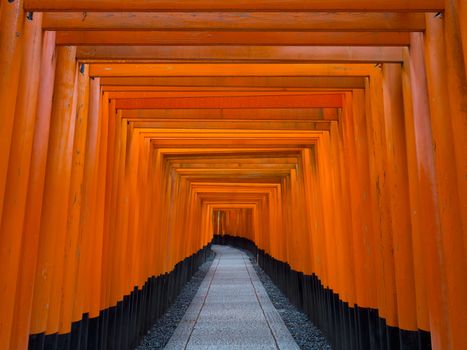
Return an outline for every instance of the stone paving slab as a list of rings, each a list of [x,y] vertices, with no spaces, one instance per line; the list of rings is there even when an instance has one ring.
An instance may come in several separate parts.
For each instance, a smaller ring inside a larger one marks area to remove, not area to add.
[[[214,245],[212,248],[217,255],[196,296],[166,347],[167,350],[178,350],[182,349],[199,350],[219,349],[231,350],[235,349],[244,350],[278,349],[295,350],[299,348],[269,298],[247,256],[241,251],[231,247]]]

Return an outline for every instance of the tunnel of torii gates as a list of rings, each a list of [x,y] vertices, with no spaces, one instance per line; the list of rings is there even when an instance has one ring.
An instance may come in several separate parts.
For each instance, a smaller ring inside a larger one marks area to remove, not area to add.
[[[164,311],[205,258],[212,241],[242,246],[255,252],[259,263],[295,304],[304,310],[337,349],[467,349],[466,116],[467,1],[461,0],[259,0],[251,1],[177,0],[1,0],[0,29],[0,349],[130,349]]]

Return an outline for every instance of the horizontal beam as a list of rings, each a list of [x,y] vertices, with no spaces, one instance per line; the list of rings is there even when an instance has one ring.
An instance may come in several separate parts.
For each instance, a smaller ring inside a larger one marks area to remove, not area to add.
[[[133,13],[115,12],[111,13],[89,12],[80,13],[70,12],[44,13],[43,22],[43,28],[47,30],[103,30],[107,29],[124,30],[214,30],[231,30],[250,31],[254,30],[271,31],[360,31],[369,32],[378,31],[423,31],[425,27],[425,17],[423,13],[369,13],[357,12],[353,13],[339,12],[246,12],[242,13],[216,12],[178,13],[180,12]]]
[[[306,45],[317,46],[321,45],[366,46],[408,46],[410,42],[410,35],[406,32],[270,32],[258,31],[254,32],[196,31],[58,31],[56,35],[56,44],[61,45],[194,45],[270,45]]]
[[[214,177],[202,176],[199,175],[195,177],[193,176],[189,177],[185,176],[180,176],[189,181],[193,181],[211,183],[217,181],[222,182],[243,183],[259,183],[263,184],[268,183],[276,184],[281,183],[284,179],[283,177],[275,176],[265,176],[261,177],[260,181],[256,178],[241,177],[229,176],[223,179],[218,177]]]
[[[138,129],[151,128],[173,128],[177,127],[182,128],[188,128],[209,129],[213,128],[218,129],[229,129],[256,130],[268,127],[267,128],[275,130],[309,130],[330,131],[331,128],[330,121],[304,121],[288,120],[284,121],[272,120],[230,120],[227,122],[224,120],[205,120],[193,119],[191,120],[177,120],[179,121],[169,120],[144,121],[131,122],[133,127]]]
[[[220,1],[216,0],[134,0],[128,1],[116,0],[24,0],[24,8],[30,11],[104,11],[108,12],[129,11],[243,11],[247,10],[254,11],[269,11],[273,10],[280,11],[397,11],[438,11],[444,8],[444,0],[323,0],[257,0],[253,1],[243,0]]]
[[[324,46],[199,46],[84,46],[77,49],[77,58],[83,60],[123,60],[136,61],[140,60],[157,61],[161,60],[166,61],[178,60],[185,61],[227,61],[231,62],[240,61],[285,62],[391,62],[403,62],[403,47],[362,47],[340,46],[336,47]]]
[[[204,192],[202,188],[193,192],[200,200],[210,206],[223,207],[226,209],[241,208],[256,208],[259,202],[263,200],[268,200],[269,195],[273,192],[277,192],[276,184],[270,184],[269,188],[264,188],[260,186],[264,184],[263,182],[250,183],[252,184],[259,185],[255,191],[255,189],[247,191],[236,191],[233,187],[230,191],[219,188],[219,192],[213,191],[208,191]],[[232,201],[229,201],[229,194],[232,199]],[[209,181],[208,183],[213,183],[213,181]]]
[[[213,76],[209,77],[108,77],[100,79],[104,90],[111,87],[126,87],[131,90],[140,88],[178,88],[182,89],[193,88],[234,88],[238,89],[243,88],[262,88],[266,89],[275,88],[281,89],[304,88],[335,88],[340,89],[365,88],[365,83],[364,78],[356,76],[354,77],[350,76],[320,77],[322,76],[296,77],[285,76],[277,77],[256,77],[234,76],[226,77]]]
[[[211,182],[216,179],[223,182],[230,180],[237,183],[243,180],[249,180],[250,183],[276,183],[283,182],[285,179],[290,177],[290,170],[277,170],[269,171],[265,170],[263,171],[252,169],[248,170],[242,171],[225,171],[225,176],[223,176],[222,170],[205,173],[201,171],[197,172],[176,172],[176,175],[190,182],[195,181],[199,182],[202,181]],[[231,195],[232,200],[240,200],[244,202],[248,199],[243,197],[247,194]],[[252,205],[257,195],[251,194]],[[212,202],[210,201],[211,196],[207,198],[207,203]]]
[[[205,162],[203,163],[201,159],[198,164],[193,164],[188,163],[182,164],[171,164],[174,170],[179,173],[183,172],[188,173],[192,172],[189,170],[193,170],[192,173],[198,173],[206,169],[207,174],[212,170],[224,170],[228,171],[231,170],[235,171],[240,170],[259,170],[266,169],[269,171],[277,170],[281,171],[294,169],[297,165],[296,164],[282,163],[263,163],[263,162],[235,164],[234,162],[227,162],[209,163]]]
[[[253,109],[244,108],[240,109],[150,109],[122,110],[122,117],[129,119],[168,119],[172,120],[177,119],[201,119],[240,120],[244,119],[251,120],[274,120],[278,119],[283,120],[332,120],[337,121],[339,116],[338,109],[332,108],[301,108]]]
[[[204,97],[223,97],[270,96],[272,95],[277,96],[297,95],[323,94],[323,91],[234,91],[204,91],[202,90],[196,91],[126,91],[121,91],[108,92],[108,99],[136,99],[157,98]]]
[[[224,200],[223,203],[215,200],[210,200],[208,204],[206,200],[205,202],[209,205],[215,207],[213,210],[217,210],[221,209],[226,211],[240,209],[256,209],[257,205],[256,202],[250,203],[247,202],[243,204],[241,203],[234,204],[230,205],[229,201]]]
[[[141,94],[143,99],[145,94],[157,92],[170,93],[174,93],[178,95],[181,93],[189,95],[193,93],[204,93],[211,92],[215,93],[222,92],[229,95],[233,93],[245,93],[249,94],[254,93],[262,94],[267,93],[284,93],[288,94],[293,93],[304,93],[323,92],[323,88],[318,88],[308,87],[303,88],[287,87],[283,88],[279,87],[233,87],[226,86],[214,87],[193,86],[189,87],[183,86],[178,87],[176,86],[144,86],[138,85],[140,79],[144,80],[152,78],[135,78],[136,85],[107,85],[101,86],[101,92],[109,92],[108,96],[116,94],[123,94],[128,93],[130,97],[129,98],[136,98],[130,94]],[[349,90],[354,88],[343,88],[337,89],[333,88],[333,91],[336,90],[340,92],[349,92]],[[104,78],[112,81],[115,79],[119,80],[124,78]],[[121,95],[114,98],[125,98],[127,97]]]
[[[254,166],[246,166],[238,168],[219,167],[217,168],[181,168],[175,169],[175,173],[179,175],[201,175],[222,174],[223,171],[227,174],[252,174],[256,175],[264,173],[267,174],[289,174],[290,170],[294,169],[296,165],[286,165],[274,166],[258,164]]]
[[[278,183],[257,183],[259,184],[241,182],[237,183],[214,181],[216,182],[208,182],[208,183],[196,181],[190,181],[192,192],[201,195],[207,195],[215,193],[226,193],[224,194],[239,192],[239,193],[262,194],[267,195],[268,193],[275,192],[281,188],[281,185]]]
[[[162,98],[132,99],[116,99],[116,109],[176,109],[181,108],[185,109],[192,108],[202,108],[204,109],[213,108],[217,109],[222,108],[286,108],[341,108],[343,103],[342,93],[333,93],[331,94],[290,95],[250,96],[196,97]]]
[[[239,140],[231,139],[214,138],[204,139],[181,138],[182,136],[175,139],[165,139],[155,138],[148,134],[146,138],[150,139],[153,146],[157,148],[186,148],[188,150],[198,147],[204,147],[206,150],[220,148],[218,147],[233,149],[238,149],[241,145],[248,149],[253,147],[258,148],[263,147],[266,151],[275,147],[295,149],[298,147],[302,148],[314,146],[318,140],[319,134],[314,138],[293,139],[293,141],[273,138],[265,139],[258,139],[254,140],[250,139],[244,139],[241,144],[239,142]]]
[[[273,185],[280,186],[281,182],[281,179],[276,177],[272,177],[268,179],[264,178],[262,179],[261,183],[255,181],[250,179],[240,179],[236,182],[235,179],[225,179],[225,181],[222,181],[222,179],[216,179],[214,178],[210,179],[199,177],[196,179],[187,179],[192,183],[207,183],[205,184],[219,183],[226,184],[224,183],[239,184],[245,184],[258,185],[260,186],[269,184]]]
[[[219,130],[211,129],[207,130],[201,129],[191,129],[176,128],[172,129],[155,129],[151,131],[145,130],[142,134],[150,132],[153,137],[157,137],[159,139],[176,139],[189,138],[190,140],[207,139],[213,138],[218,139],[247,139],[254,140],[266,138],[270,138],[278,140],[281,139],[289,139],[287,140],[302,138],[302,137],[309,138],[314,138],[320,135],[322,133],[311,131],[287,131],[263,129],[254,131],[237,129],[238,130]]]
[[[277,148],[271,147],[270,149],[260,148],[246,148],[242,147],[237,149],[231,148],[227,149],[221,148],[191,148],[188,152],[186,148],[162,148],[157,151],[166,158],[171,159],[192,157],[200,155],[208,157],[222,156],[229,157],[246,156],[270,155],[271,157],[278,156],[289,156],[296,157],[301,155],[302,149],[298,148],[293,149],[287,148]]]
[[[245,168],[269,166],[277,168],[283,167],[289,169],[296,167],[302,160],[298,157],[265,157],[262,155],[252,155],[247,158],[243,157],[225,157],[227,158],[218,157],[212,158],[199,155],[194,157],[188,157],[166,158],[165,161],[168,166],[173,169],[178,169],[183,168],[190,169],[200,169],[207,168],[216,169],[220,168],[231,169],[240,169]]]
[[[228,195],[228,193],[233,193],[237,192],[240,193],[261,195],[261,197],[267,196],[268,194],[273,193],[281,189],[281,185],[277,183],[276,184],[266,183],[261,184],[247,183],[241,182],[237,183],[225,182],[226,183],[218,182],[208,182],[208,183],[196,181],[190,181],[190,187],[194,194],[208,196],[211,194],[216,194],[216,193]]]
[[[243,154],[228,156],[217,155],[213,156],[197,155],[185,157],[181,156],[177,157],[169,157],[165,158],[169,165],[173,167],[178,167],[184,164],[207,164],[217,164],[221,163],[226,164],[231,164],[234,162],[240,162],[243,164],[254,164],[258,163],[271,164],[297,164],[301,161],[299,155],[292,156],[289,154],[280,155],[275,155],[260,153],[256,154]]]
[[[214,76],[218,77],[225,76],[310,76],[316,75],[321,76],[333,76],[358,75],[367,76],[377,68],[369,64],[354,64],[350,65],[330,64],[92,64],[90,67],[90,76],[108,77],[113,76],[127,77],[174,76]]]
[[[285,172],[282,174],[276,174],[273,172],[266,174],[267,173],[262,174],[240,173],[226,174],[223,177],[222,174],[193,174],[189,175],[183,174],[179,174],[179,176],[190,181],[202,181],[211,182],[216,180],[224,182],[229,181],[236,183],[243,182],[258,183],[278,183],[282,182],[284,178],[290,176],[289,172]]]
[[[203,168],[195,169],[184,169],[182,168],[176,169],[176,173],[180,175],[217,175],[232,174],[245,175],[253,177],[260,176],[264,174],[287,175],[290,173],[288,172],[296,167],[292,165],[290,166],[285,166],[280,169],[271,169],[266,166],[262,167],[257,165],[258,166],[239,169],[226,169],[222,168],[216,169]]]
[[[222,164],[231,167],[238,167],[235,163],[250,164],[288,164],[297,165],[300,161],[299,156],[292,157],[288,155],[269,156],[265,154],[259,154],[257,155],[242,155],[226,157],[223,157],[219,155],[212,157],[200,155],[187,157],[174,157],[165,159],[170,166],[175,168],[184,166],[185,165],[190,165],[191,167],[210,166],[210,164]]]

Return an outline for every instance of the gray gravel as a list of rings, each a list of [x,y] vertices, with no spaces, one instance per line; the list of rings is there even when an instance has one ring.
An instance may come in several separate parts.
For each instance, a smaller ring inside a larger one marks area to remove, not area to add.
[[[209,269],[216,255],[213,253],[194,275],[188,283],[184,287],[173,305],[169,307],[168,311],[161,317],[155,323],[136,349],[138,350],[163,349],[170,339],[178,325],[182,319],[197,292]]]
[[[249,252],[245,251],[248,255],[257,274],[274,306],[277,309],[283,320],[296,342],[302,350],[328,350],[332,349],[328,342],[321,332],[309,319],[307,315],[290,303],[288,299],[272,281],[269,276],[265,273],[257,263],[253,255]]]

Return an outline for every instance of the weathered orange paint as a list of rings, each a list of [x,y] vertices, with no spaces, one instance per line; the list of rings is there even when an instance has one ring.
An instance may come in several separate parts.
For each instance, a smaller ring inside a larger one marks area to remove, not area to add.
[[[189,46],[172,45],[158,46],[105,46],[101,47],[91,46],[81,46],[77,53],[77,57],[84,62],[89,63],[114,62],[124,61],[128,63],[149,62],[161,62],[184,63],[188,61],[199,63],[208,63],[214,61],[236,63],[255,62],[276,63],[310,63],[315,62],[319,63],[325,60],[329,62],[344,63],[402,62],[402,48],[389,46],[372,47],[368,46],[306,46],[300,45],[267,46],[263,45],[231,45],[227,47],[223,45]]]
[[[27,195],[23,231],[23,237],[21,251],[21,262],[17,289],[21,291],[15,302],[14,335],[11,344],[11,349],[27,347],[30,330],[30,324],[32,317],[32,306],[34,290],[34,281],[39,241],[39,235],[46,164],[52,103],[52,98],[54,87],[56,57],[55,52],[55,33],[46,31],[43,35],[43,45],[41,58],[40,77],[33,145],[31,155],[31,162],[27,187]]]
[[[100,115],[100,83],[99,79],[90,80],[89,91],[89,101],[88,126],[86,139],[83,181],[82,194],[82,200],[79,224],[79,234],[82,238],[82,244],[83,248],[79,255],[78,259],[76,295],[76,301],[73,306],[72,322],[79,321],[84,313],[90,313],[91,309],[91,300],[90,295],[93,289],[99,285],[95,278],[96,272],[100,270],[100,262],[92,265],[92,260],[98,257],[102,248],[100,241],[100,235],[96,229],[98,204],[97,205],[99,173],[98,175],[99,161],[100,132],[102,127],[102,121]]]
[[[394,251],[395,289],[397,301],[397,325],[401,328],[414,331],[418,329],[417,320],[415,283],[413,262],[411,257],[413,243],[411,237],[411,221],[408,182],[408,173],[406,169],[407,159],[405,140],[404,110],[402,84],[402,74],[400,65],[383,65],[384,116],[387,160],[386,161],[388,186],[390,195],[392,235]]]
[[[339,89],[364,88],[364,77],[360,76],[345,76],[343,69],[339,75],[336,71],[336,76],[320,76],[321,73],[316,73],[318,76],[300,76],[296,77],[284,76],[239,76],[232,73],[229,75],[221,77],[217,76],[194,76],[186,77],[182,76],[164,77],[157,76],[153,77],[103,77],[102,81],[105,91],[151,91],[155,90],[172,91],[196,91],[200,90],[217,91],[271,91],[294,91],[312,89]]]
[[[97,3],[91,0],[63,0],[59,2],[52,0],[25,0],[25,9],[34,10],[54,11],[59,10],[86,11],[121,11],[126,12],[134,10],[139,11],[196,10],[200,11],[207,10],[264,10],[269,11],[274,10],[331,11],[382,11],[386,10],[397,11],[437,11],[443,9],[443,4],[442,0],[381,0],[377,2],[366,0],[358,0],[351,3],[345,0],[315,0],[308,2],[300,0],[275,1],[267,0],[260,0],[253,4],[243,1],[236,0],[226,4],[211,0],[168,1],[150,0],[135,0],[131,2],[119,0],[102,0]]]
[[[447,32],[452,19],[448,18],[453,15],[447,11],[445,20],[427,15],[428,28],[425,39],[425,51],[427,70],[427,81],[431,120],[432,142],[436,149],[434,153],[437,193],[439,200],[439,222],[442,238],[441,244],[445,260],[446,267],[444,272],[447,278],[448,308],[456,311],[450,313],[451,323],[452,345],[455,349],[467,346],[467,341],[463,336],[460,324],[467,321],[467,301],[465,297],[467,293],[467,281],[461,277],[467,275],[467,257],[465,227],[465,204],[465,181],[460,174],[466,169],[465,155],[459,158],[459,137],[465,127],[465,119],[467,112],[464,108],[467,104],[465,95],[460,97],[461,90],[453,89],[452,72],[447,63],[454,64],[453,60],[459,61],[458,57],[454,59],[450,53],[446,55],[445,46],[449,50],[450,35],[446,35],[447,43],[443,36],[443,21]],[[464,73],[456,73],[464,83],[464,91],[467,91],[467,84]],[[445,114],[451,115],[451,123],[444,121]],[[464,121],[460,122],[463,117]]]
[[[457,172],[459,197],[464,246],[464,263],[467,256],[467,241],[466,237],[467,223],[467,190],[466,181],[467,163],[465,160],[465,142],[463,142],[464,136],[467,131],[467,127],[465,121],[467,117],[467,58],[465,55],[466,48],[462,46],[460,26],[466,24],[461,22],[461,15],[465,15],[465,3],[463,6],[464,11],[460,14],[456,5],[456,1],[446,0],[445,3],[446,8],[444,20],[444,28],[445,48],[447,67],[446,73],[448,85],[451,116],[450,121],[452,129],[453,143]]]
[[[72,315],[75,303],[80,299],[77,299],[76,290],[78,271],[78,246],[82,245],[82,237],[79,233],[80,218],[80,214],[82,210],[82,199],[83,195],[82,191],[84,171],[84,167],[89,108],[89,67],[83,64],[79,69],[77,81],[77,106],[71,118],[75,125],[73,141],[72,162],[70,184],[70,193],[69,197],[65,246],[63,252],[65,256],[63,261],[64,269],[61,305],[60,310],[60,324],[59,333],[64,334],[71,332]],[[70,270],[72,273],[65,272]]]
[[[47,161],[41,218],[39,248],[34,289],[33,314],[31,322],[31,334],[47,332],[47,335],[59,331],[60,288],[62,284],[63,274],[62,256],[60,254],[64,248],[64,234],[66,227],[70,175],[74,128],[72,118],[76,76],[75,47],[63,47],[57,49],[57,69],[55,81],[56,89],[53,100]]]
[[[94,31],[90,32],[84,31],[58,31],[57,36],[57,45],[103,45],[108,44],[117,45],[199,45],[199,43],[214,45],[305,45],[313,46],[318,45],[387,46],[405,46],[410,44],[410,34],[401,32],[300,32],[263,32],[201,31]]]
[[[416,212],[420,227],[422,236],[417,238],[417,244],[421,245],[424,263],[424,271],[426,275],[427,301],[433,345],[438,348],[449,348],[449,311],[447,307],[447,298],[444,287],[446,282],[442,263],[444,259],[442,251],[435,242],[439,240],[439,216],[437,196],[435,192],[436,186],[434,172],[431,129],[429,121],[430,115],[427,92],[426,79],[423,60],[423,44],[421,36],[413,34],[409,66],[410,73],[411,91],[413,111],[413,119],[408,121],[411,125],[407,126],[410,142],[414,142],[417,172],[418,200]]]
[[[0,21],[0,114],[2,117],[0,119],[0,213],[2,213],[8,168],[9,155],[14,122],[15,110],[15,103],[18,92],[19,78],[21,63],[23,38],[22,34],[24,21],[24,17],[21,0],[16,0],[13,2],[3,3]],[[0,326],[1,330],[10,328],[5,325],[6,328]],[[4,322],[0,319],[0,325]],[[7,343],[3,344],[7,348]],[[1,339],[5,338],[2,335]]]
[[[372,31],[376,32],[393,31],[408,31],[419,32],[425,30],[424,13],[368,12],[293,12],[287,11],[277,12],[259,12],[251,11],[247,16],[245,12],[216,12],[208,11],[199,13],[181,12],[88,12],[86,16],[75,12],[49,12],[44,15],[44,29],[51,30],[110,30],[114,29],[127,30],[212,30],[221,31],[225,30],[276,31]]]
[[[370,64],[354,64],[350,65],[336,64],[282,64],[278,63],[264,64],[253,63],[237,64],[219,63],[211,65],[207,64],[185,63],[174,64],[126,63],[111,63],[107,64],[103,63],[99,64],[96,63],[91,66],[90,75],[102,77],[149,77],[153,76],[164,77],[176,76],[193,77],[213,76],[218,77],[229,77],[233,76],[252,77],[256,77],[260,76],[271,77],[289,76],[294,77],[312,76],[316,75],[321,76],[365,76],[375,71],[375,67]]]
[[[387,189],[387,177],[385,174],[386,151],[385,153],[386,143],[384,124],[384,113],[382,81],[382,69],[379,74],[375,74],[369,82],[369,88],[367,91],[368,102],[367,111],[367,125],[369,145],[370,150],[369,154],[370,166],[370,195],[372,203],[372,210],[374,217],[373,221],[375,230],[373,234],[375,250],[376,278],[382,282],[377,290],[378,298],[378,307],[381,316],[385,318],[388,324],[392,326],[397,326],[397,304],[395,288],[394,259],[393,251],[392,230],[390,219],[390,209],[389,192]]]
[[[15,303],[11,301],[19,297],[23,291],[17,288],[20,275],[22,241],[29,238],[23,236],[23,227],[26,214],[27,187],[29,176],[32,147],[35,127],[35,117],[36,112],[40,69],[42,32],[41,27],[42,16],[38,15],[33,21],[27,21],[24,25],[23,50],[19,59],[20,65],[20,73],[18,78],[16,100],[4,102],[15,106],[8,165],[3,168],[7,171],[5,190],[2,200],[4,204],[2,213],[0,204],[1,221],[0,230],[0,255],[4,260],[0,267],[1,282],[0,287],[0,306],[3,315],[0,324],[0,347],[9,348],[16,337],[14,330],[14,313]],[[1,119],[9,119],[8,110],[3,110]],[[8,142],[7,136],[3,133],[4,140]],[[6,77],[11,73],[5,72]],[[14,99],[14,93],[10,96]]]

